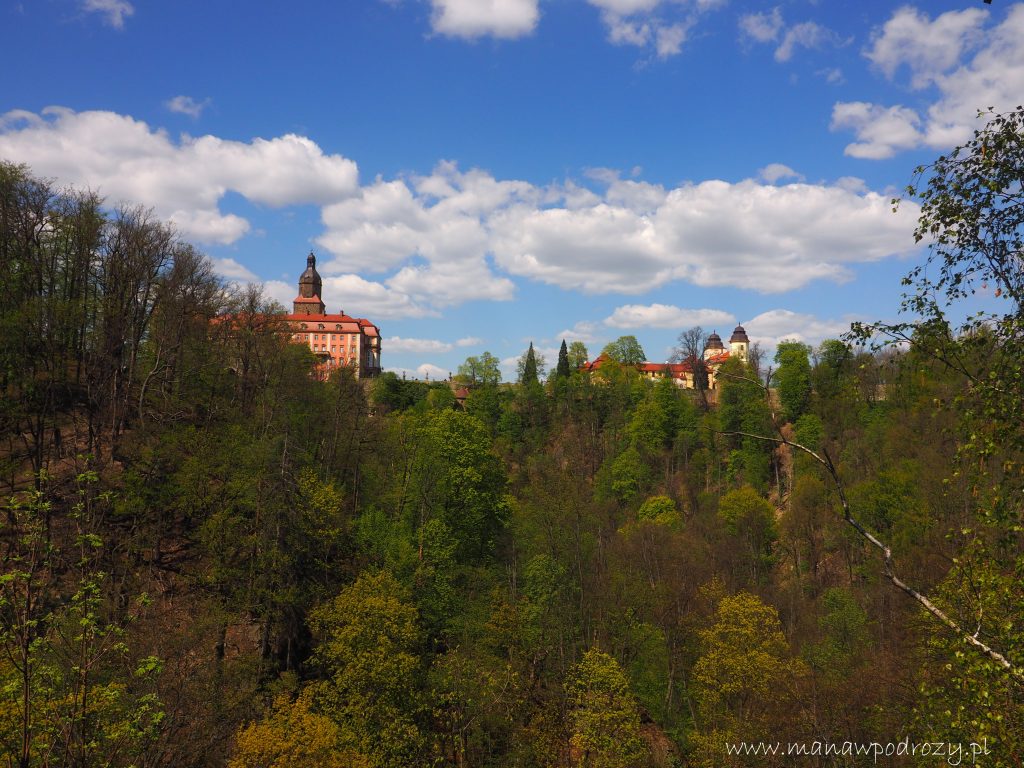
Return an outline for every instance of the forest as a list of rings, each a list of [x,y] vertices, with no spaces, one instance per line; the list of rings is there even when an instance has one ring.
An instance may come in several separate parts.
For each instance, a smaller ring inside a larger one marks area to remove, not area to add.
[[[456,378],[469,395],[458,401],[448,383],[356,378],[349,368],[317,381],[312,353],[283,333],[282,310],[256,286],[237,287],[218,278],[209,259],[142,207],[113,208],[91,192],[57,187],[20,164],[0,163],[0,762],[11,767],[582,767],[928,765],[965,764],[1024,766],[1024,196],[1024,108],[991,119],[967,144],[917,171],[906,194],[922,206],[916,237],[927,249],[906,280],[902,321],[855,324],[848,335],[816,345],[782,342],[773,358],[725,362],[711,391],[642,378],[629,362],[629,339],[617,341],[599,372],[578,372],[587,350],[574,344],[547,373],[529,349],[514,383],[503,383],[492,355],[468,358]],[[742,743],[836,747],[798,757],[738,752]],[[856,753],[851,745],[930,745],[914,754]]]

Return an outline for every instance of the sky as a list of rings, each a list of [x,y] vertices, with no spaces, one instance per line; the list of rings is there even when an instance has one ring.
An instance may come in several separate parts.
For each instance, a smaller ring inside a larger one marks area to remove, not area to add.
[[[914,177],[914,169],[972,136],[979,109],[1010,110],[1024,99],[1024,3],[790,1],[777,4],[711,0],[293,0],[289,4],[216,0],[0,0],[0,159],[27,164],[36,175],[99,192],[110,206],[142,203],[210,256],[221,276],[240,283],[262,281],[268,294],[289,308],[309,251],[316,253],[328,311],[369,318],[382,329],[384,368],[423,378],[444,378],[468,356],[490,351],[512,377],[516,360],[531,340],[553,365],[561,339],[583,341],[594,357],[605,343],[627,333],[638,337],[650,361],[666,361],[680,332],[697,324],[726,338],[738,322],[769,351],[784,337],[815,344],[841,333],[853,320],[895,319],[903,275],[927,256],[912,238],[918,208],[911,198],[892,206]]]

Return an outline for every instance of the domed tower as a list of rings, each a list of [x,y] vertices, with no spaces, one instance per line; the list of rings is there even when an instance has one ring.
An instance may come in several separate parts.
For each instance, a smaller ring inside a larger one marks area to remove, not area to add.
[[[315,256],[311,251],[307,258],[307,267],[300,277],[298,283],[298,295],[294,302],[293,309],[295,314],[316,314],[321,315],[325,314],[325,305],[321,299],[322,289],[322,280],[315,267],[316,261]]]
[[[749,339],[742,325],[737,325],[730,338],[730,353],[746,363],[748,359],[749,343]]]
[[[721,337],[714,331],[708,338],[706,347],[704,351],[704,359],[706,360],[724,352],[724,346]]]

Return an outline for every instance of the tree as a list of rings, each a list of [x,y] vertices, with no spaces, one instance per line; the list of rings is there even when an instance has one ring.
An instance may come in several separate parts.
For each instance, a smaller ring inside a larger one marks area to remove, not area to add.
[[[625,675],[613,657],[596,649],[590,649],[570,672],[566,684],[570,707],[572,765],[581,768],[634,768],[643,764],[649,752],[641,736],[639,711]]]
[[[460,382],[471,385],[481,384],[486,385],[497,385],[501,380],[500,361],[489,352],[485,351],[479,356],[469,356],[458,368],[457,377]]]
[[[646,361],[646,356],[642,347],[634,335],[622,336],[606,345],[602,351],[604,355],[623,365],[636,365]]]
[[[675,362],[689,363],[693,378],[693,386],[701,395],[706,407],[706,397],[705,393],[709,385],[709,372],[704,357],[709,337],[700,326],[695,326],[680,333],[673,351],[671,359]]]
[[[717,606],[712,626],[699,632],[702,651],[693,668],[694,690],[700,709],[701,732],[693,737],[695,765],[714,766],[729,764],[724,749],[726,743],[742,740],[751,741],[761,738],[779,738],[780,730],[773,724],[786,709],[788,688],[803,674],[804,666],[790,657],[789,649],[776,609],[750,593],[742,592],[735,595],[722,597]]]
[[[568,357],[570,368],[574,371],[578,370],[582,365],[588,361],[588,351],[586,345],[581,341],[576,340],[570,343],[568,347]]]
[[[241,729],[237,735],[233,756],[227,763],[228,768],[251,768],[258,765],[264,768],[372,768],[370,761],[350,748],[345,747],[339,726],[329,718],[315,711],[310,688],[293,701],[287,694],[280,694],[275,699],[271,710],[264,718]]]
[[[982,113],[989,121],[971,139],[929,165],[918,167],[906,193],[921,202],[914,240],[929,243],[928,260],[907,274],[901,311],[912,317],[899,323],[854,324],[849,339],[861,343],[874,338],[909,348],[914,355],[936,360],[964,381],[951,404],[958,419],[963,472],[975,503],[974,525],[962,531],[968,536],[964,554],[984,554],[980,560],[959,564],[957,568],[993,569],[990,577],[966,591],[946,588],[944,608],[901,586],[962,641],[988,658],[980,664],[957,653],[953,659],[956,673],[987,687],[993,669],[1010,674],[1018,687],[1024,683],[1024,663],[1013,628],[1024,621],[1022,612],[998,621],[985,607],[997,593],[999,606],[1024,606],[1024,594],[1019,577],[1024,564],[1021,536],[1024,435],[1024,276],[1020,263],[1024,243],[1024,199],[1020,190],[1024,175],[1024,106],[1004,114]],[[971,313],[961,303],[981,297],[982,310]],[[967,317],[957,325],[949,315]]]
[[[774,376],[785,417],[790,423],[795,421],[809,408],[811,393],[811,369],[808,357],[810,351],[808,345],[795,341],[781,341],[776,350],[775,361],[779,366]]]
[[[559,378],[567,378],[570,374],[570,366],[567,346],[565,340],[563,339],[560,347],[556,371],[556,376]]]
[[[318,709],[340,727],[338,740],[347,747],[370,758],[375,768],[398,768],[417,763],[423,748],[422,735],[416,721],[418,680],[422,672],[416,650],[419,640],[418,614],[406,589],[388,571],[366,572],[334,598],[310,613],[310,625],[319,640],[315,655],[327,679],[315,689],[314,698]]]
[[[528,349],[520,359],[517,366],[518,370],[518,376],[520,384],[527,387],[539,384],[539,379],[544,373],[544,361],[543,357],[535,352],[532,341]]]

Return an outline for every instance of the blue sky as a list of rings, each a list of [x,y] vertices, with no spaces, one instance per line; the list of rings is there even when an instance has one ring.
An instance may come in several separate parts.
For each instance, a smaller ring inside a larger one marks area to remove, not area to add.
[[[485,349],[512,364],[531,339],[551,360],[561,338],[584,340],[593,353],[621,334],[636,334],[651,360],[665,360],[678,333],[696,323],[726,335],[738,321],[767,348],[789,336],[816,343],[860,319],[892,318],[899,303],[899,279],[922,254],[913,247],[914,204],[892,213],[889,200],[911,180],[913,168],[970,136],[978,108],[1010,109],[1024,99],[1024,3],[741,2],[734,0],[297,0],[289,4],[132,0],[0,0],[0,35],[8,65],[0,70],[0,158],[27,163],[39,175],[101,191],[110,205],[126,200],[147,205],[210,255],[227,279],[263,281],[269,294],[288,306],[310,248],[318,254],[328,309],[368,317],[382,327],[384,367],[437,378]]]

